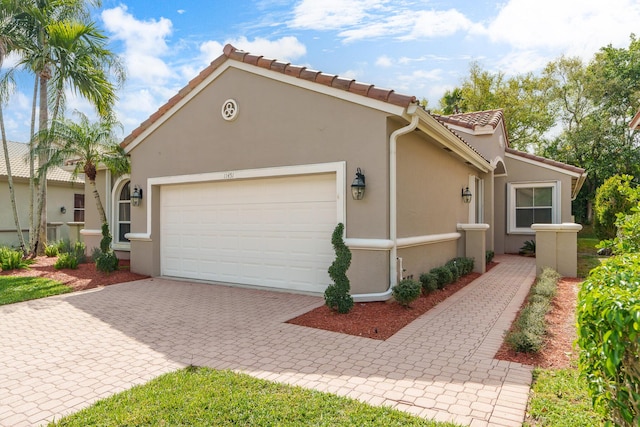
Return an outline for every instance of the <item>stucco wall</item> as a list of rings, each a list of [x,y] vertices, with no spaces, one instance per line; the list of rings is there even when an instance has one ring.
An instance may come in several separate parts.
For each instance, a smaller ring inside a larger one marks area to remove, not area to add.
[[[506,157],[505,162],[509,176],[495,178],[495,249],[496,253],[517,253],[525,241],[534,239],[536,234],[508,234],[507,195],[507,183],[547,181],[560,181],[561,198],[560,209],[561,222],[571,222],[572,218],[571,205],[571,177],[566,174],[511,157]]]
[[[388,136],[393,129],[389,129],[385,113],[235,69],[228,69],[212,83],[157,129],[143,143],[131,150],[132,170],[132,183],[146,187],[147,178],[180,175],[345,161],[348,170],[345,185],[347,207],[346,228],[347,238],[388,238]],[[160,272],[159,257],[158,215],[153,215],[152,242],[134,242],[132,248],[132,270],[157,276]],[[384,290],[388,284],[388,263],[380,264],[377,256],[372,256],[370,264],[366,253],[358,255],[370,266],[367,278],[363,277],[356,266],[350,273],[355,290],[365,287],[373,291]],[[366,175],[367,192],[364,200],[352,201],[349,187],[359,166]],[[236,99],[240,112],[233,122],[225,121],[220,114],[222,103],[229,98]],[[146,202],[140,208],[132,208],[133,232],[142,233],[146,231]],[[155,205],[160,197],[153,197]],[[158,205],[153,212],[159,212]]]
[[[70,229],[66,222],[73,222],[74,216],[74,194],[81,194],[85,192],[82,184],[73,184],[57,183],[49,182],[47,189],[47,219],[49,223],[62,223],[58,229],[58,239],[68,239],[76,236],[70,236]],[[6,180],[0,180],[0,198],[2,209],[0,209],[0,246],[18,246],[18,237],[15,231],[15,224],[11,204],[9,188]],[[14,185],[18,214],[24,238],[28,242],[29,218],[29,200],[30,194],[28,181],[18,179],[14,179]],[[61,213],[60,209],[63,205],[66,209],[66,213]]]

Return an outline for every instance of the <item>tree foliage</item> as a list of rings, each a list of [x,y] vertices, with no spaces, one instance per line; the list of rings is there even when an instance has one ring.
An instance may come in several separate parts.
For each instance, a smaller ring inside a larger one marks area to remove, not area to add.
[[[349,293],[350,289],[350,283],[346,273],[351,263],[351,253],[349,249],[345,244],[343,239],[344,225],[340,223],[335,227],[331,240],[336,256],[334,261],[328,270],[329,275],[334,283],[328,286],[324,294],[326,304],[330,309],[338,311],[340,313],[348,313],[352,308],[354,304],[353,299]]]
[[[612,239],[616,236],[616,221],[619,214],[625,215],[629,213],[634,205],[629,193],[630,187],[633,177],[629,175],[614,175],[606,180],[596,191],[595,206],[594,230],[599,240]]]

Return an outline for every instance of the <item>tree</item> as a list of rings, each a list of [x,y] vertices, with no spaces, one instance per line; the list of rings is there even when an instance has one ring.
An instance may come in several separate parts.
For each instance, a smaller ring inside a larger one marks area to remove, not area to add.
[[[75,91],[93,103],[100,115],[108,115],[115,101],[115,86],[108,77],[112,71],[120,82],[124,75],[115,55],[106,48],[106,38],[89,19],[89,5],[100,5],[100,1],[74,0],[22,0],[19,9],[14,16],[24,40],[19,47],[20,59],[19,66],[33,73],[36,77],[32,118],[36,113],[36,105],[38,105],[39,135],[47,130],[49,123],[49,107],[53,109],[53,121],[57,119],[64,107],[64,90],[68,88]],[[46,241],[46,195],[47,191],[46,168],[51,151],[51,147],[39,146],[34,152],[38,151],[39,165],[37,208],[31,224],[32,250],[41,255]],[[46,144],[48,139],[39,138],[40,144]]]
[[[503,109],[510,142],[513,147],[523,149],[532,146],[537,146],[543,139],[545,134],[555,123],[554,111],[548,108],[549,90],[550,84],[545,78],[537,77],[530,73],[507,78],[504,73],[500,72],[494,74],[481,68],[479,64],[474,62],[470,66],[469,74],[462,82],[461,86],[446,92],[440,103],[443,114],[451,114],[457,112],[470,112],[497,109]]]
[[[98,167],[103,166],[115,174],[124,174],[130,171],[129,159],[122,148],[118,144],[114,134],[114,129],[118,124],[110,117],[103,118],[96,122],[91,123],[85,114],[76,111],[78,122],[67,119],[57,120],[52,123],[51,129],[38,135],[38,140],[45,140],[56,145],[56,149],[52,151],[48,164],[42,166],[46,168],[55,165],[59,167],[71,158],[74,166],[74,175],[84,173],[94,198],[101,222],[106,225],[107,219],[103,205],[96,185],[96,178]]]

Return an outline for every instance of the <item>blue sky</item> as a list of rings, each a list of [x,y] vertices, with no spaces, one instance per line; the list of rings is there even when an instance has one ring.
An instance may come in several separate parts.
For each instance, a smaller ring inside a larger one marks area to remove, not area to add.
[[[120,55],[127,70],[128,80],[120,92],[116,110],[126,135],[172,96],[212,60],[221,54],[223,45],[229,42],[239,49],[388,88],[429,100],[430,106],[436,106],[444,91],[458,85],[467,72],[471,61],[477,61],[485,69],[510,75],[532,71],[537,73],[549,61],[562,55],[579,56],[588,61],[599,48],[608,44],[618,47],[628,47],[630,33],[639,32],[640,8],[639,0],[450,0],[233,0],[229,1],[213,0],[103,0],[102,8],[94,12],[95,19],[111,40],[111,48]],[[18,90],[4,110],[8,138],[19,142],[28,140],[32,79],[19,79]],[[67,113],[75,109],[90,112],[87,103],[69,94]],[[12,66],[10,57],[3,66]]]

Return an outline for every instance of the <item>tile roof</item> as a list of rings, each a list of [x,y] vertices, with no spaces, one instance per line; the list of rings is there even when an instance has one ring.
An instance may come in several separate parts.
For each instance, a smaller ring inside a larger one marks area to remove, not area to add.
[[[438,120],[446,124],[455,125],[467,128],[474,130],[478,126],[482,127],[487,126],[491,126],[495,129],[504,117],[503,110],[501,109],[497,109],[495,110],[490,110],[477,112],[463,113],[445,116],[446,115],[441,115],[433,114]]]
[[[9,141],[7,142],[12,176],[15,178],[21,178],[28,179],[30,175],[28,158],[29,152],[29,146],[28,144]],[[47,174],[48,181],[61,182],[72,182],[81,183],[85,181],[78,177],[74,178],[72,173],[66,171],[59,167],[51,167]],[[7,177],[7,172],[6,163],[4,154],[4,150],[0,148],[0,177]],[[37,169],[37,160],[36,167]]]
[[[222,55],[214,60],[174,96],[134,130],[122,141],[121,146],[125,147],[165,114],[169,110],[184,98],[228,59],[252,65],[287,75],[356,94],[405,108],[418,101],[416,97],[397,93],[393,90],[377,87],[373,85],[307,68],[252,54],[237,49],[228,43],[224,48]]]
[[[531,154],[517,150],[507,147],[505,150],[506,152],[517,156],[536,161],[552,166],[576,173],[581,174],[585,174],[585,169],[570,165],[560,162],[539,156]]]

